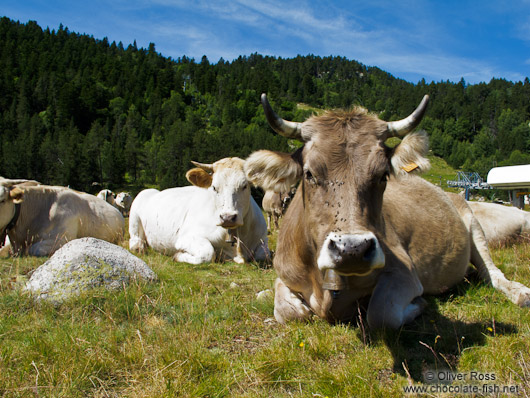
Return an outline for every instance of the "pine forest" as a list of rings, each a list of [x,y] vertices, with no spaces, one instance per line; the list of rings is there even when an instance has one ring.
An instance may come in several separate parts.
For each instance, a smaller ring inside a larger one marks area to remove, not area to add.
[[[241,56],[233,61],[217,60],[163,57],[152,42],[147,49],[83,35],[71,32],[61,25],[57,30],[42,29],[35,21],[24,24],[2,17],[0,24],[0,175],[9,178],[29,178],[48,184],[62,185],[92,193],[104,187],[138,190],[148,186],[162,188],[186,185],[185,173],[191,166],[191,160],[207,163],[229,156],[246,157],[256,149],[289,150],[294,144],[273,133],[266,121],[259,101],[261,93],[267,93],[272,105],[283,118],[303,122],[315,109],[346,108],[360,104],[387,121],[406,117],[417,105],[425,93],[431,95],[430,105],[421,126],[429,134],[433,154],[444,159],[454,168],[466,171],[475,171],[485,178],[491,167],[530,163],[530,81],[513,82],[502,79],[471,85],[462,80],[457,83],[446,81],[409,83],[378,69],[341,57],[300,56],[290,59],[253,54]]]

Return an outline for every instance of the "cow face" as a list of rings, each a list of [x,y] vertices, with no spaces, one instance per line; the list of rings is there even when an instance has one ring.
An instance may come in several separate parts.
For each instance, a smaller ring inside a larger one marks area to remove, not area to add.
[[[13,218],[15,211],[15,204],[21,203],[23,200],[23,192],[20,188],[2,184],[0,184],[0,229],[3,230],[10,222]]]
[[[115,203],[115,193],[108,189],[103,189],[105,190],[101,190],[96,196],[101,199],[112,205],[116,204]]]
[[[131,195],[127,192],[121,192],[116,196],[115,203],[117,205],[125,209],[125,210],[129,210],[131,206],[133,200]]]
[[[198,167],[188,171],[186,177],[193,185],[210,190],[214,197],[217,220],[218,225],[229,229],[239,227],[243,225],[243,219],[249,208],[250,204],[250,188],[244,172],[244,160],[237,158],[224,158],[212,164],[203,164],[192,162]]]
[[[292,155],[268,151],[257,151],[246,160],[246,171],[248,180],[265,189],[287,190],[291,185],[301,180],[297,193],[284,219],[284,223],[295,222],[301,226],[308,251],[314,253],[313,261],[320,270],[332,269],[343,275],[366,275],[383,266],[385,258],[381,244],[384,233],[384,225],[382,215],[382,201],[387,179],[401,174],[404,166],[415,164],[416,169],[428,168],[428,162],[423,156],[427,149],[427,140],[424,134],[407,135],[399,145],[391,149],[384,142],[397,131],[410,130],[418,123],[425,109],[426,99],[410,118],[397,122],[387,123],[359,108],[349,112],[329,112],[321,116],[312,117],[303,123],[285,122],[272,112],[266,98],[262,97],[266,114],[272,127],[281,134],[304,141],[304,146]]]

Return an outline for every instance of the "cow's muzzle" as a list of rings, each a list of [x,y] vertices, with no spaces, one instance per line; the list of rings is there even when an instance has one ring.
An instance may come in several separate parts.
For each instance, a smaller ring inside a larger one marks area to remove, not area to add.
[[[219,218],[219,222],[218,225],[224,228],[230,229],[232,228],[236,228],[242,226],[242,224],[239,220],[238,214],[237,212],[235,213],[224,213],[220,214]]]
[[[321,248],[317,263],[320,270],[331,269],[342,275],[355,275],[362,276],[367,275],[376,269],[384,267],[385,257],[378,240],[374,234],[370,232],[356,234],[344,234],[330,233],[326,238]]]

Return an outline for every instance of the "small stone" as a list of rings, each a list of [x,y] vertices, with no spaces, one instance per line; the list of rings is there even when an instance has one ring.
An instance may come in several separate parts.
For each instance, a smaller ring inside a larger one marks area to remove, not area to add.
[[[271,289],[268,289],[261,291],[256,294],[256,299],[259,301],[265,301],[271,298],[273,298],[273,293]]]

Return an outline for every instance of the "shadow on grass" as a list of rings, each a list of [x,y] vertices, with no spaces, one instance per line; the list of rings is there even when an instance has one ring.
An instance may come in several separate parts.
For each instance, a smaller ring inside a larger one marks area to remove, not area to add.
[[[413,322],[404,326],[399,330],[369,330],[366,324],[366,303],[360,303],[359,316],[355,322],[350,322],[351,327],[356,327],[360,340],[367,344],[374,342],[383,341],[390,351],[393,357],[393,371],[417,382],[432,382],[432,380],[425,380],[424,375],[426,371],[441,371],[445,370],[455,372],[457,371],[460,358],[463,352],[474,347],[485,345],[487,336],[517,334],[518,330],[514,325],[500,322],[496,322],[492,327],[491,322],[469,322],[451,319],[441,314],[438,303],[445,303],[465,294],[472,284],[463,282],[441,295],[423,297],[427,300],[428,305],[422,314]],[[480,371],[487,371],[487,369],[476,369]]]

